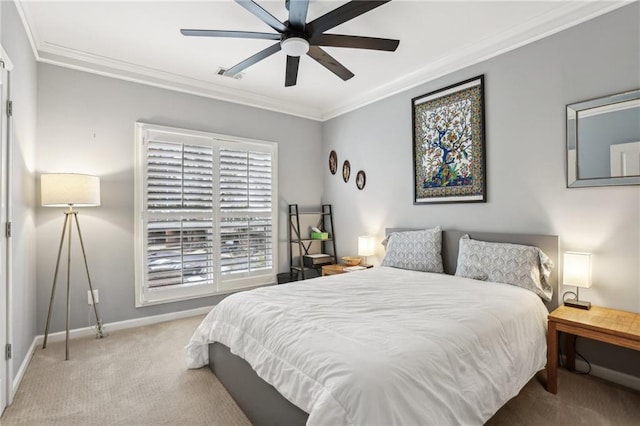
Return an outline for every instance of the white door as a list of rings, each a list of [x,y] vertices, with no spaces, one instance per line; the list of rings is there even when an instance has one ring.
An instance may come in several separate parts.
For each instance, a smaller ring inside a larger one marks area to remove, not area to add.
[[[610,147],[610,153],[611,177],[640,176],[640,141],[638,142],[634,142],[612,145]]]
[[[6,225],[9,219],[9,201],[10,153],[10,118],[8,114],[9,84],[9,75],[10,63],[3,49],[0,48],[0,69],[1,73],[0,82],[0,170],[0,294],[0,415],[11,400],[12,384],[12,375],[10,370],[12,363],[7,356],[7,346],[10,334],[9,330],[10,320],[8,300],[10,277],[9,258],[10,254],[9,239],[6,229]]]

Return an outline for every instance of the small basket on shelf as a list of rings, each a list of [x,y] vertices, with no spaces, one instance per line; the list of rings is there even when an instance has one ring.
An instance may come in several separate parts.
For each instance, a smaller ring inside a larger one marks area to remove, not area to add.
[[[361,258],[356,256],[345,256],[343,257],[342,258],[342,262],[348,266],[356,266],[360,264],[361,262]]]

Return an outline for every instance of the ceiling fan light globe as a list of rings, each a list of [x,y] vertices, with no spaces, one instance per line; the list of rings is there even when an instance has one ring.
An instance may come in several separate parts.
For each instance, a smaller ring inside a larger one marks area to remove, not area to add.
[[[295,57],[299,57],[305,55],[309,50],[309,45],[308,41],[302,38],[298,37],[291,37],[281,41],[281,48],[283,52],[289,56]]]

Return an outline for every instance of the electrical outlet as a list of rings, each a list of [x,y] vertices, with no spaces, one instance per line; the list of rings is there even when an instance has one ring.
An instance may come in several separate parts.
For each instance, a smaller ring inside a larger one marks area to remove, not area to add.
[[[94,289],[93,292],[95,300],[95,303],[98,304],[99,302],[99,294],[98,289]],[[88,301],[88,305],[92,305],[92,301],[91,292],[89,291],[87,291]]]

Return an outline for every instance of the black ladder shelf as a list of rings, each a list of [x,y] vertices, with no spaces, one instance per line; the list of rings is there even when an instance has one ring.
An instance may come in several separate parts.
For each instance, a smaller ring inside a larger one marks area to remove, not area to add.
[[[318,245],[312,243],[319,243],[320,253],[331,255],[331,263],[337,263],[337,256],[332,207],[330,204],[323,204],[320,211],[300,211],[298,204],[289,204],[289,242],[290,278],[296,276],[303,280],[306,278],[305,273],[309,273],[313,270],[317,271],[320,267],[313,267],[305,266],[303,256],[313,254],[311,250],[317,249]],[[309,236],[301,232],[300,216],[317,216],[317,223],[314,225],[319,228],[324,232],[328,232],[330,238],[322,240],[309,238]],[[330,254],[326,251],[331,248]],[[293,257],[297,254],[297,259]]]

